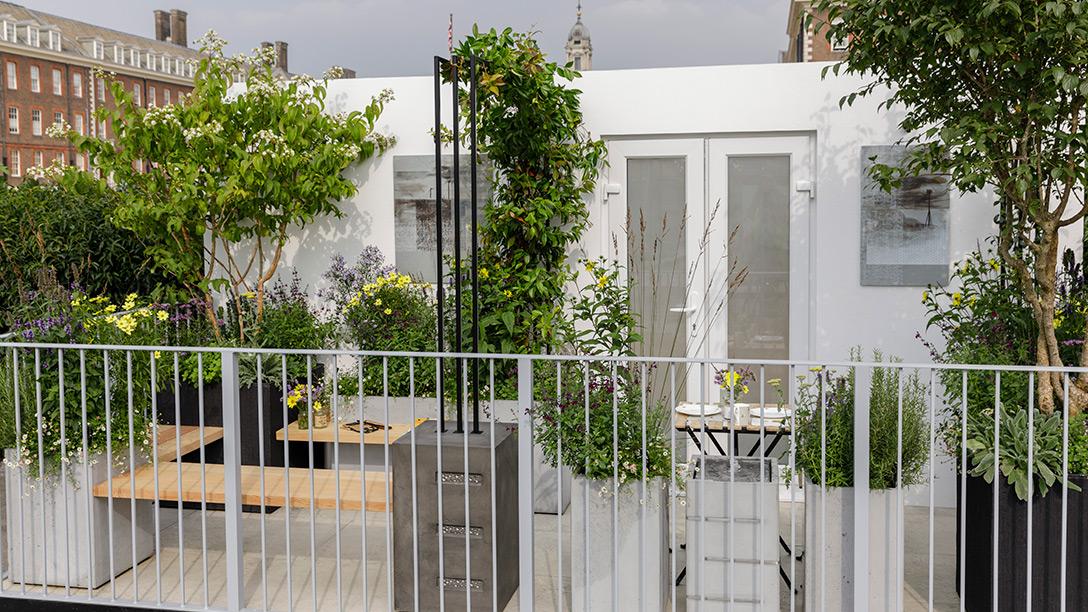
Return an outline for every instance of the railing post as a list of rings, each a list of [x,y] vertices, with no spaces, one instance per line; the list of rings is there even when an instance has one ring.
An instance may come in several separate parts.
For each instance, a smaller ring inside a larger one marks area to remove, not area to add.
[[[534,593],[534,552],[533,548],[534,532],[534,507],[533,462],[534,443],[531,412],[533,397],[533,361],[527,358],[520,358],[517,365],[518,373],[518,508],[519,542],[519,611],[528,612],[533,609]]]
[[[222,409],[225,503],[225,539],[227,598],[227,609],[233,612],[244,609],[244,581],[241,471],[239,411],[240,397],[238,369],[238,354],[233,351],[225,351],[222,355]]]
[[[869,541],[870,537],[869,502],[870,484],[869,480],[870,416],[870,394],[872,371],[868,367],[855,366],[854,409],[854,505],[853,598],[853,610],[867,610],[869,606]]]

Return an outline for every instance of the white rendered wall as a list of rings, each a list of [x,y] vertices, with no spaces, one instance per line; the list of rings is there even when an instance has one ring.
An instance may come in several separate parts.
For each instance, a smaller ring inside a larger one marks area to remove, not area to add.
[[[860,146],[894,143],[899,137],[896,114],[876,111],[878,99],[863,100],[840,111],[838,99],[862,83],[847,77],[820,78],[823,65],[809,63],[607,71],[588,71],[578,83],[587,125],[592,133],[605,139],[798,133],[813,135],[815,144],[816,197],[813,201],[815,260],[811,262],[813,291],[810,318],[813,322],[811,354],[792,357],[833,360],[846,359],[850,347],[878,348],[909,361],[928,361],[928,354],[913,335],[925,329],[920,287],[861,287],[860,282]],[[382,130],[397,137],[397,145],[383,156],[353,169],[350,175],[361,183],[358,196],[342,203],[344,219],[327,219],[298,233],[284,260],[312,283],[327,266],[331,256],[339,252],[350,259],[365,245],[376,245],[393,260],[393,156],[433,154],[433,90],[431,77],[337,80],[329,85],[330,112],[358,109],[385,87],[396,93],[379,122]],[[951,195],[951,256],[956,261],[992,232],[991,194]],[[600,249],[600,228],[587,232],[586,249],[590,254]],[[599,223],[602,200],[599,193],[589,202],[593,223]],[[444,117],[449,118],[449,95],[444,95]]]

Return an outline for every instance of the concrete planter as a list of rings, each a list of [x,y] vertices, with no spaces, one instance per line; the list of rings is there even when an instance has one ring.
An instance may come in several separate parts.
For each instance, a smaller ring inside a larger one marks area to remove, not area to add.
[[[571,609],[577,611],[600,610],[662,610],[666,604],[669,591],[668,508],[666,482],[663,478],[650,480],[644,492],[641,482],[628,483],[620,487],[618,496],[613,496],[612,480],[591,480],[575,477],[572,484],[571,517]],[[618,578],[618,590],[614,589],[613,575]],[[613,522],[613,502],[615,506],[617,522]],[[618,549],[618,555],[614,556],[614,542]]]
[[[871,490],[869,494],[869,600],[868,605],[856,605],[853,599],[854,579],[854,487],[820,487],[806,480],[805,527],[805,610],[819,610],[824,602],[827,610],[887,610],[896,608],[900,574],[899,559],[898,519],[900,503],[897,489]],[[823,509],[826,498],[826,516]],[[821,534],[826,532],[826,542]]]
[[[108,499],[91,497],[83,484],[84,469],[82,463],[71,463],[68,468],[68,478],[63,480],[58,476],[48,477],[43,481],[5,463],[5,479],[8,579],[14,583],[64,585],[66,580],[75,588],[99,587],[110,581],[111,557],[114,578],[133,567],[133,519],[135,519],[135,555],[137,564],[154,554],[154,509],[151,501],[136,501],[133,516],[130,499],[114,499],[112,514],[112,538]],[[107,479],[107,466],[104,454],[93,458],[89,473],[90,486]],[[5,458],[14,460],[14,450],[5,450]],[[114,468],[114,477],[124,470]]]
[[[779,556],[778,493],[776,461],[769,458],[734,458],[730,467],[730,458],[717,456],[699,456],[694,461],[691,475],[687,481],[687,591],[688,609],[710,612],[741,610],[748,612],[779,612]],[[706,474],[699,474],[706,462]]]

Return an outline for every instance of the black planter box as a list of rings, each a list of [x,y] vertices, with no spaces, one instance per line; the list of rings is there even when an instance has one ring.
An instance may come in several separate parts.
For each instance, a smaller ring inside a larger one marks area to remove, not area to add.
[[[980,477],[968,477],[965,507],[959,478],[957,478],[957,509],[967,513],[965,585],[959,584],[961,525],[957,512],[957,592],[964,598],[966,611],[993,611],[993,485]],[[1009,612],[1026,610],[1028,503],[1018,499],[1012,486],[1001,476],[998,488],[999,554],[998,583],[998,609]],[[1062,496],[1060,485],[1056,485],[1044,497],[1034,496],[1032,506],[1032,610],[1060,610],[1062,542],[1061,537]],[[1088,610],[1088,526],[1084,521],[1088,507],[1088,476],[1070,475],[1070,481],[1084,491],[1069,490],[1067,512],[1066,608],[1070,610]]]

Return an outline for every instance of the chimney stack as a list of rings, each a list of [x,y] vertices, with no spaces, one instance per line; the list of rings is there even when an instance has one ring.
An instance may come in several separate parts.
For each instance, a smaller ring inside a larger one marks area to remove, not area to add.
[[[169,25],[170,41],[176,45],[187,47],[187,12],[177,9],[171,9],[169,16]]]
[[[341,75],[337,78],[344,79],[353,79],[357,77],[356,70],[344,67],[341,67]]]
[[[154,27],[156,40],[166,42],[170,36],[170,16],[165,10],[154,10]]]
[[[283,41],[275,41],[274,46],[275,58],[274,62],[276,67],[280,68],[283,72],[288,73],[288,49],[287,51],[288,44]]]

